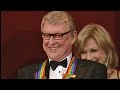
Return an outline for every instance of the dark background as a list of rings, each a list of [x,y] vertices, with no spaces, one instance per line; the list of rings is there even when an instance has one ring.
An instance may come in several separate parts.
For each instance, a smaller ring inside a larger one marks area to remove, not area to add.
[[[9,79],[16,78],[16,73],[18,69],[26,65],[28,65],[34,63],[39,63],[44,60],[48,58],[42,48],[42,40],[40,30],[40,25],[42,17],[49,11],[1,11],[1,78],[4,79]],[[115,44],[118,51],[118,55],[120,59],[120,17],[120,11],[67,11],[71,13],[74,18],[76,23],[77,23],[77,31],[79,32],[86,24],[91,23],[96,23],[100,24],[107,29],[111,36]],[[118,70],[120,67],[120,61],[119,63]]]

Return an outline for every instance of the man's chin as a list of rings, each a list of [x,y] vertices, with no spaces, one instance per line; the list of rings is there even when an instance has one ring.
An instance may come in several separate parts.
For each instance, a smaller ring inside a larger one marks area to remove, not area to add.
[[[55,60],[56,61],[57,60],[59,56],[55,54],[51,55],[48,55],[51,60]]]

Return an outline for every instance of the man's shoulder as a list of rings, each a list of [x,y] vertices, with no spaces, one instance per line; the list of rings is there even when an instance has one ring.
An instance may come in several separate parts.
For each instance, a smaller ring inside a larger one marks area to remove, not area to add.
[[[33,76],[39,68],[39,66],[45,61],[41,61],[43,62],[30,64],[20,67],[18,70],[17,75],[18,80],[19,79],[29,79],[33,78]]]
[[[106,67],[105,65],[94,61],[83,59],[75,58],[78,60],[78,64],[82,64],[81,63],[85,65],[95,66],[99,66]]]
[[[107,69],[105,65],[103,64],[101,64],[97,62],[83,59],[80,59],[76,58],[77,60],[77,69],[76,73],[78,73],[78,76],[82,77],[80,78],[89,79],[105,79],[107,74],[106,71],[107,73]],[[86,72],[88,73],[85,73]]]
[[[26,70],[30,71],[37,70],[39,67],[44,61],[42,61],[38,63],[34,63],[23,66],[20,68],[18,68],[22,71],[26,71]]]
[[[20,71],[24,71],[29,70],[27,71],[32,70],[36,70],[39,66],[41,64],[35,63],[27,65],[26,65],[18,69],[22,70]]]

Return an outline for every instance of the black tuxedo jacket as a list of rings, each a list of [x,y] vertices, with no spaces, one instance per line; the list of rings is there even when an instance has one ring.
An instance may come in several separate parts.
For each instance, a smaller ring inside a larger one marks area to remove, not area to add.
[[[77,64],[75,72],[76,77],[74,78],[77,79],[107,79],[107,69],[105,65],[92,61],[88,60],[83,60],[75,58],[77,59]],[[34,65],[30,65],[19,69],[17,75],[17,79],[35,79],[35,74],[38,69],[40,64],[32,64]],[[48,78],[49,74],[49,64],[48,61],[46,67],[46,71],[45,73]]]

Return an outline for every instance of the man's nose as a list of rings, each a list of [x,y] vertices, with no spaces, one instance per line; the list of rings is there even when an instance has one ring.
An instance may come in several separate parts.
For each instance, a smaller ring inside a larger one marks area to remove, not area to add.
[[[49,40],[49,44],[51,44],[55,43],[55,40],[52,35]]]

